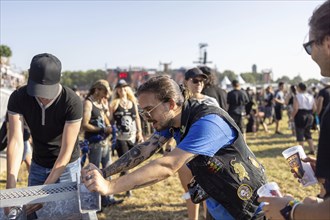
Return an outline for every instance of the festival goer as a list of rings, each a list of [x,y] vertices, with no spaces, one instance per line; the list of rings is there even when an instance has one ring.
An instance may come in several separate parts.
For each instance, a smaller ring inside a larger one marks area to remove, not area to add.
[[[9,99],[8,105],[9,127],[9,132],[7,154],[7,183],[6,188],[15,188],[22,157],[17,155],[23,155],[23,132],[24,120],[30,129],[33,142],[33,152],[28,181],[29,186],[71,181],[76,181],[76,175],[80,173],[80,161],[79,163],[80,150],[78,144],[78,136],[80,128],[82,116],[82,104],[80,99],[71,89],[60,84],[61,72],[61,63],[59,59],[52,54],[45,53],[34,56],[31,62],[29,72],[28,83],[12,93]],[[42,205],[33,205],[27,209],[27,213],[39,209]]]
[[[295,85],[291,85],[290,87],[290,91],[287,94],[285,98],[285,104],[287,107],[287,112],[289,119],[288,126],[290,130],[291,128],[292,134],[294,137],[296,134],[295,130],[295,126],[293,118],[292,119],[293,105],[294,97],[295,97],[297,93],[296,91],[296,87]]]
[[[319,117],[320,122],[320,124],[322,120],[322,116],[327,106],[330,102],[330,79],[329,77],[325,77],[321,79],[321,83],[324,87],[319,91],[316,102],[317,104],[317,113]]]
[[[84,138],[88,141],[89,145],[89,155],[88,153],[89,162],[94,164],[98,167],[102,166],[104,168],[110,165],[111,161],[110,151],[109,149],[108,136],[111,134],[112,130],[109,119],[108,119],[106,110],[107,106],[104,106],[104,100],[112,94],[108,81],[101,79],[93,83],[85,99],[83,110],[83,114],[82,127],[84,131]],[[113,196],[102,196],[101,201],[102,207],[105,207],[123,202],[123,200],[115,200]]]
[[[231,116],[238,126],[243,135],[245,141],[246,136],[245,131],[244,121],[243,121],[245,113],[245,107],[249,100],[247,93],[243,90],[242,90],[238,81],[237,80],[233,80],[232,82],[233,90],[230,91],[227,95],[228,110],[228,114]]]
[[[142,115],[151,122],[157,131],[147,141],[137,145],[110,166],[101,171],[91,164],[87,168],[82,170],[82,179],[87,188],[91,191],[96,191],[104,195],[112,194],[148,186],[165,179],[174,174],[186,163],[194,177],[189,186],[191,193],[191,198],[194,202],[199,203],[207,198],[207,208],[214,219],[263,219],[263,213],[257,211],[260,204],[257,201],[257,189],[266,182],[263,166],[257,160],[255,156],[244,141],[242,134],[233,119],[221,108],[189,99],[185,101],[178,84],[166,75],[151,78],[139,87],[137,94],[140,106],[143,110]],[[177,147],[163,157],[158,158],[133,172],[108,182],[104,177],[132,168],[148,158],[156,152],[173,136],[177,143]]]
[[[219,106],[218,101],[213,97],[206,95],[202,93],[204,86],[208,79],[208,76],[202,72],[199,68],[193,68],[188,70],[185,74],[184,86],[187,89],[188,95],[186,98],[194,99],[201,102],[207,102],[212,105]]]
[[[255,96],[254,92],[253,91],[250,87],[247,87],[246,90],[245,90],[248,97],[248,101],[249,100],[247,104],[245,105],[245,109],[246,115],[250,115],[250,112],[255,104],[254,96]]]
[[[141,122],[138,110],[138,103],[132,89],[125,80],[121,79],[118,83],[115,88],[115,92],[113,95],[112,101],[110,104],[110,109],[111,121],[113,121],[117,129],[116,144],[115,148],[118,154],[118,157],[120,157],[130,150],[136,142],[141,143],[143,140],[142,130],[141,126]],[[126,197],[131,197],[132,194],[130,190],[126,192]],[[128,173],[128,171],[123,171],[120,175],[124,175]]]
[[[278,134],[283,135],[282,131],[281,133],[280,130],[280,122],[282,119],[282,117],[283,107],[285,103],[284,96],[284,82],[279,82],[278,84],[278,88],[275,93],[274,100],[275,106],[274,104],[275,120],[275,134]]]
[[[290,118],[294,121],[296,134],[296,138],[298,142],[301,146],[304,146],[304,138],[308,142],[309,150],[308,154],[314,155],[315,151],[312,137],[311,133],[311,129],[313,124],[314,119],[313,114],[316,110],[316,105],[314,101],[314,97],[307,92],[307,86],[303,83],[299,83],[297,87],[297,93],[293,101],[293,110]]]
[[[206,102],[211,105],[220,106],[215,98],[205,95],[201,93],[204,87],[205,81],[207,80],[207,76],[198,68],[193,68],[188,70],[185,74],[184,86],[187,90],[187,98],[194,99],[200,102]],[[193,220],[197,220],[199,216],[199,204],[193,203],[191,199],[189,195],[188,189],[188,185],[190,181],[193,177],[191,172],[187,166],[183,165],[178,172],[181,183],[184,189],[185,193],[183,197],[186,199],[186,203],[188,212],[188,219]],[[206,209],[205,211],[206,205],[203,201],[204,211],[204,217],[206,217]],[[172,149],[165,149],[166,152],[170,152]]]
[[[265,90],[265,94],[264,101],[265,110],[264,123],[268,118],[268,125],[271,125],[273,123],[274,119],[274,102],[273,104],[274,95],[272,86],[267,86]]]
[[[330,174],[329,170],[330,164],[330,150],[329,146],[330,140],[330,105],[328,105],[324,112],[320,130],[318,150],[316,163],[315,174],[318,179],[323,183],[326,191],[323,202],[316,199],[310,198],[307,197],[309,202],[299,203],[295,202],[292,198],[284,197],[263,197],[259,198],[259,202],[268,202],[263,208],[268,219],[290,219],[294,220],[303,219],[330,219]],[[325,77],[330,77],[330,0],[328,0],[315,10],[309,22],[310,29],[309,34],[309,42],[305,43],[304,47],[306,51],[319,66],[321,71],[321,75]],[[282,212],[284,216],[280,213]]]
[[[227,92],[223,89],[218,86],[216,82],[216,77],[214,73],[209,67],[205,66],[198,66],[199,69],[207,76],[207,80],[204,83],[204,87],[202,91],[203,94],[207,95],[216,99],[220,107],[226,111],[228,109],[227,100]]]

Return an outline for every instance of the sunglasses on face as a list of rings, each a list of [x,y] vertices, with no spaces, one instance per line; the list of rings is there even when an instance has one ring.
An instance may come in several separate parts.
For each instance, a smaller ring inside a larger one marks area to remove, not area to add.
[[[191,79],[194,84],[203,83],[204,83],[205,80],[203,79],[191,78]]]
[[[143,110],[139,111],[140,115],[146,120],[152,119],[151,112],[157,108],[157,107],[163,103],[164,102],[161,102],[159,103],[155,106],[149,110],[148,111],[141,109]]]
[[[308,42],[303,44],[303,46],[305,50],[307,53],[307,54],[311,55],[312,51],[312,47],[314,42],[315,44],[315,40],[312,40]]]

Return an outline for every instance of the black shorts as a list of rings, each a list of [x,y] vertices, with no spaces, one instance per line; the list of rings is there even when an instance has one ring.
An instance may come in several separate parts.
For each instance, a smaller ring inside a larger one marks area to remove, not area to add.
[[[275,113],[275,120],[279,121],[280,120],[282,119],[282,106],[276,106],[274,107]]]
[[[312,139],[311,130],[311,126],[309,127],[303,128],[297,127],[295,128],[296,134],[296,138],[298,142],[300,142],[304,141],[304,137],[306,141],[307,140],[308,140]]]

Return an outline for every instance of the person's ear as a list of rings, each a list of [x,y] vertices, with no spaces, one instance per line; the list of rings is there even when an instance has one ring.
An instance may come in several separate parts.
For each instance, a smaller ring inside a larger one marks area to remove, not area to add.
[[[330,55],[330,35],[328,35],[324,38],[324,42],[323,42],[326,46],[328,55]]]
[[[173,110],[176,106],[176,105],[175,101],[171,98],[171,100],[170,98],[168,102],[169,104],[169,110]]]

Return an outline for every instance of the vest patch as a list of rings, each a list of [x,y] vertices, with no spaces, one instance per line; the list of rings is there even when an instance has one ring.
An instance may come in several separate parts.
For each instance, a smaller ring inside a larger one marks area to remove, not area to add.
[[[246,184],[241,184],[243,185],[240,185],[237,191],[237,193],[238,197],[242,200],[249,200],[252,196],[252,188],[250,186]]]
[[[235,173],[238,174],[238,177],[240,181],[243,181],[244,179],[245,178],[249,180],[250,180],[250,178],[247,171],[246,171],[244,167],[241,163],[237,162],[239,163],[232,163],[237,160],[235,159],[237,158],[235,158],[230,161],[230,164],[233,168]]]
[[[224,166],[224,164],[219,160],[216,158],[214,157],[212,158],[207,162],[208,170],[210,173],[216,173],[223,170]]]
[[[260,168],[260,164],[256,161],[257,160],[252,157],[250,155],[248,158],[252,164],[253,165],[257,168],[259,169]]]

